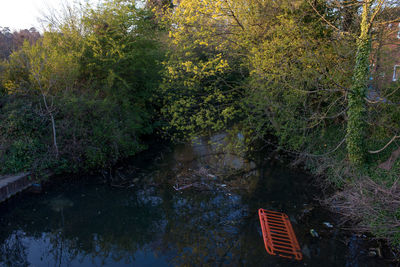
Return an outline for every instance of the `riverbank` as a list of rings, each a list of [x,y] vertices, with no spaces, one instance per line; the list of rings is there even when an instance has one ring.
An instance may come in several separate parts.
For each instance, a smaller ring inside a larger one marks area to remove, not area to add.
[[[396,162],[389,171],[379,168],[378,163],[370,165],[363,169],[355,168],[350,165],[347,159],[345,150],[338,151],[336,156],[331,155],[327,155],[323,157],[304,157],[296,161],[301,162],[302,166],[318,178],[318,182],[323,190],[327,191],[321,203],[339,215],[341,224],[352,231],[362,234],[367,234],[373,238],[387,244],[388,248],[387,256],[398,262],[400,254],[400,192],[398,184],[400,169],[400,162]],[[383,159],[387,159],[387,155],[383,155]]]

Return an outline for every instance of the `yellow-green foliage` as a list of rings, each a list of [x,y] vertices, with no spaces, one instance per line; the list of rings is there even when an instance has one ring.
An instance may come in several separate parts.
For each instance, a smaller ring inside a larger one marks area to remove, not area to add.
[[[10,56],[9,65],[7,69],[8,77],[4,85],[8,94],[23,93],[27,93],[31,90],[48,94],[53,94],[65,90],[71,90],[77,78],[79,67],[78,63],[79,57],[79,51],[72,50],[67,46],[63,46],[63,37],[60,36],[60,33],[45,33],[44,37],[35,44],[31,45],[26,41],[21,49]]]
[[[301,150],[311,145],[310,133],[322,128],[328,123],[342,124],[346,106],[346,88],[349,84],[352,58],[345,55],[351,53],[352,47],[348,40],[338,35],[324,25],[313,9],[304,1],[255,1],[249,0],[229,1],[215,1],[183,0],[170,14],[170,59],[165,63],[166,69],[163,87],[164,114],[170,125],[166,127],[195,134],[209,130],[217,131],[224,129],[229,125],[243,121],[242,126],[252,132],[251,140],[262,138],[266,135],[272,133],[278,136],[280,143],[291,149]],[[325,7],[322,4],[319,8],[322,13]]]
[[[164,118],[168,123],[164,130],[174,130],[177,136],[202,134],[212,131],[219,131],[224,129],[239,117],[243,115],[239,102],[244,92],[242,85],[244,79],[247,75],[247,69],[242,66],[244,59],[237,54],[241,49],[239,45],[232,41],[235,35],[230,36],[226,35],[226,27],[232,27],[233,32],[237,30],[230,12],[228,8],[237,8],[233,1],[198,1],[188,0],[181,1],[177,8],[166,17],[171,25],[169,34],[170,40],[169,45],[170,49],[168,59],[165,64],[164,80],[161,89],[161,101],[163,105],[162,113]]]
[[[303,7],[301,13],[292,12],[288,9],[281,9],[276,17],[272,18],[267,25],[272,25],[265,30],[264,37],[259,43],[255,45],[250,54],[251,70],[251,87],[248,102],[251,107],[250,113],[255,115],[248,118],[257,129],[255,134],[262,138],[266,131],[271,131],[280,138],[280,143],[289,149],[302,150],[306,149],[316,141],[314,134],[327,126],[335,123],[342,124],[346,102],[346,87],[349,83],[349,74],[351,59],[342,57],[343,52],[335,47],[339,43],[332,39],[337,38],[331,30],[326,28],[311,11]],[[308,11],[309,17],[305,21],[304,16]],[[342,44],[346,46],[346,40],[342,39]]]
[[[161,62],[163,53],[158,44],[157,35],[158,29],[153,20],[151,12],[138,8],[130,1],[111,1],[105,1],[94,9],[87,7],[82,17],[72,16],[56,27],[51,27],[37,43],[32,45],[26,42],[20,50],[13,53],[6,64],[0,80],[6,94],[0,100],[0,118],[2,122],[0,134],[1,145],[0,152],[0,173],[26,170],[51,168],[56,171],[70,171],[89,170],[109,167],[122,158],[134,155],[146,147],[141,137],[152,132],[156,124],[154,113],[157,107],[151,102],[160,81]],[[53,126],[55,130],[59,153],[58,159],[53,150]]]

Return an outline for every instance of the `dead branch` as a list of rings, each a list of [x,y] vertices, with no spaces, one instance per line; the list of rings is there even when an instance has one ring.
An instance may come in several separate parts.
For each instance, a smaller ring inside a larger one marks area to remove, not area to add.
[[[376,154],[381,152],[387,148],[392,142],[398,138],[400,138],[400,136],[395,135],[384,147],[378,150],[372,151],[367,151],[372,154]]]
[[[400,155],[400,146],[399,148],[392,152],[391,156],[384,162],[378,165],[378,169],[379,168],[389,171],[393,166],[395,162]]]
[[[385,237],[389,240],[391,235],[397,232],[400,221],[396,216],[392,216],[400,208],[400,188],[397,180],[390,187],[386,184],[379,184],[368,177],[364,177],[353,184],[347,186],[343,191],[335,193],[335,195],[325,201],[325,204],[329,205],[337,212],[342,215],[341,217],[342,223],[351,222],[353,223],[352,229],[357,231],[368,232],[376,231],[375,226],[385,230]],[[386,214],[383,220],[376,221],[383,216],[381,214]]]

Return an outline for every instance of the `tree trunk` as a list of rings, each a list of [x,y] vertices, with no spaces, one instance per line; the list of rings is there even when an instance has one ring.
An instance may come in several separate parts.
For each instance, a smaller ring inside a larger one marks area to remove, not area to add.
[[[357,41],[357,47],[356,62],[353,74],[353,84],[349,92],[348,99],[348,117],[346,141],[349,160],[354,165],[360,166],[365,162],[366,152],[365,140],[366,134],[366,101],[365,99],[367,91],[369,71],[370,41],[369,28],[370,30],[370,23],[369,19],[372,0],[368,0],[363,3],[361,27],[361,33]]]
[[[46,110],[50,117],[52,125],[53,140],[54,150],[55,148],[56,158],[60,157],[59,156],[59,152],[57,142],[56,129],[54,117],[52,113],[52,112],[48,106],[45,94],[43,92],[42,94],[43,100]]]

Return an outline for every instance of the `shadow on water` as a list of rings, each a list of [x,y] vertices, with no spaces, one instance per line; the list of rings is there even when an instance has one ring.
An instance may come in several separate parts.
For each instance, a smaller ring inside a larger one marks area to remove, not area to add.
[[[95,179],[67,180],[50,186],[40,195],[24,194],[0,205],[0,266],[385,266],[384,262],[374,258],[369,258],[360,238],[354,236],[349,239],[337,228],[327,228],[323,223],[328,221],[334,224],[332,216],[317,205],[313,199],[318,191],[311,185],[312,179],[305,174],[278,164],[268,164],[258,167],[253,163],[231,154],[216,153],[215,142],[209,145],[204,139],[195,144],[178,146],[155,159],[143,162],[143,168],[133,174],[128,171],[126,175],[132,180],[138,177],[149,182],[122,189],[109,187]],[[257,213],[259,207],[286,212],[293,225],[304,255],[304,261],[297,262],[268,255],[264,248]],[[192,187],[177,192],[172,185],[183,182],[191,183],[190,176],[196,177],[196,184],[212,183],[212,188]],[[319,238],[310,236],[311,227],[319,233]]]

